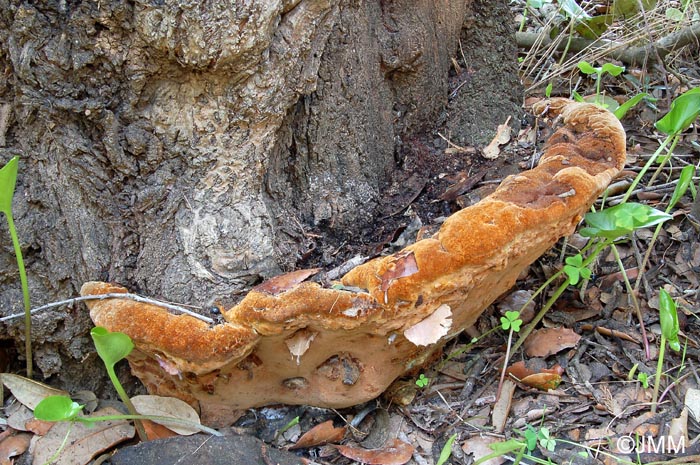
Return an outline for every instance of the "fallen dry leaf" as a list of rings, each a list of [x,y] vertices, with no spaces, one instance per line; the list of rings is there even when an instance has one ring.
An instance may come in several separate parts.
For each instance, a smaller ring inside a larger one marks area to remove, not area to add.
[[[178,436],[177,433],[164,426],[149,420],[140,420],[143,426],[147,436],[148,440],[162,439],[170,437]]]
[[[514,393],[516,385],[513,381],[506,379],[503,383],[498,401],[494,404],[492,414],[492,425],[496,433],[501,433],[504,431],[506,422],[511,408],[512,397]]]
[[[27,423],[35,418],[33,411],[24,405],[18,402],[12,402],[5,410],[7,425],[16,430],[21,431],[28,431]]]
[[[254,287],[253,289],[257,291],[273,295],[277,295],[294,287],[305,280],[321,271],[321,268],[313,268],[311,269],[299,270],[273,277]]]
[[[451,202],[457,199],[461,195],[469,191],[484,177],[488,170],[483,169],[470,176],[465,175],[458,181],[447,189],[439,198],[442,200]]]
[[[689,444],[688,425],[688,408],[683,408],[680,414],[677,418],[673,418],[671,421],[667,437],[665,440],[671,439],[674,444]]]
[[[700,390],[695,388],[688,388],[685,395],[684,402],[684,406],[689,410],[693,417],[696,421],[700,421]]]
[[[62,443],[64,447],[56,460],[50,463],[57,465],[86,465],[93,457],[117,444],[133,437],[135,432],[133,425],[124,420],[103,421],[92,425],[81,423],[59,422],[46,435],[40,438],[32,445],[33,453],[32,465],[41,465],[45,463],[58,451]],[[118,415],[122,413],[113,408],[104,408],[89,416]],[[64,443],[67,433],[69,438]]]
[[[384,292],[385,302],[386,303],[388,299],[387,294],[389,288],[394,281],[398,279],[410,276],[418,272],[418,268],[414,252],[410,250],[408,253],[398,254],[388,270],[381,276],[381,284],[380,289]]]
[[[68,392],[53,388],[45,384],[17,375],[9,373],[2,373],[0,376],[2,382],[12,393],[18,401],[30,409],[34,410],[37,404],[46,397],[53,395],[59,395],[68,396]]]
[[[493,436],[477,436],[469,439],[464,442],[461,447],[466,454],[471,454],[475,462],[476,461],[483,457],[490,455],[494,452],[489,446],[495,443],[501,442],[500,438]],[[502,455],[481,462],[481,465],[499,465],[505,462],[506,458]]]
[[[564,349],[574,347],[580,339],[580,335],[568,328],[545,328],[533,332],[526,340],[524,344],[524,349],[527,355],[534,357],[546,357],[556,353]]]
[[[11,465],[15,462],[11,459],[23,454],[29,446],[32,435],[25,433],[19,433],[6,438],[0,442],[0,465]]]
[[[558,364],[549,369],[543,369],[538,372],[528,369],[523,361],[518,361],[510,366],[506,371],[508,375],[513,377],[522,383],[528,386],[545,391],[557,388],[562,381],[561,374],[565,371]]]
[[[187,421],[191,423],[200,424],[199,414],[187,403],[179,399],[172,397],[165,397],[153,395],[138,395],[131,398],[132,403],[137,412],[142,415],[150,415],[168,417]],[[154,422],[162,425],[181,435],[191,435],[199,432],[201,430],[165,420],[153,420]]]
[[[409,341],[418,346],[426,346],[434,343],[447,334],[452,324],[451,313],[451,309],[447,304],[442,304],[428,317],[404,331],[404,335]]]
[[[35,434],[42,436],[46,434],[55,424],[55,422],[44,421],[42,420],[34,419],[32,420],[26,421],[25,426],[26,430]]]
[[[376,465],[402,465],[409,461],[413,454],[414,450],[413,446],[398,439],[394,439],[389,445],[378,449],[366,449],[354,446],[338,445],[334,446],[342,455],[353,460],[367,464]]]
[[[559,364],[555,364],[552,368],[544,368],[537,372],[527,367],[524,361],[518,361],[509,366],[505,373],[514,377],[519,381],[529,376],[539,373],[545,373],[556,374],[560,375],[564,373],[564,370]]]
[[[288,348],[293,358],[296,357],[296,362],[299,366],[301,356],[308,350],[312,341],[318,333],[305,329],[301,329],[293,334],[292,336],[284,341]]]
[[[562,379],[560,375],[555,373],[550,373],[542,372],[540,373],[536,373],[525,377],[520,380],[522,383],[528,386],[545,391],[556,389],[561,383]]]
[[[346,431],[346,427],[334,427],[332,419],[315,426],[301,436],[296,443],[288,449],[308,448],[334,442],[338,442],[344,438]]]
[[[508,143],[511,137],[511,130],[509,123],[511,117],[509,116],[504,124],[499,125],[495,136],[489,144],[483,150],[483,154],[484,158],[492,160],[497,158],[500,153],[500,149],[499,146]]]

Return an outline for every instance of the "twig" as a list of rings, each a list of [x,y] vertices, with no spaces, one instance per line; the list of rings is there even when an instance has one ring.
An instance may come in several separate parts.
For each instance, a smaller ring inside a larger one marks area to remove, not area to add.
[[[626,44],[609,40],[599,39],[594,40],[581,38],[572,38],[570,42],[560,42],[556,47],[560,51],[568,46],[568,51],[577,52],[590,48],[605,50],[608,56],[628,64],[640,64],[644,62],[653,63],[657,62],[657,57],[649,53],[655,49],[658,53],[658,58],[663,59],[672,51],[695,42],[700,42],[700,23],[684,28],[649,44],[642,46],[630,47]],[[523,48],[530,48],[536,43],[540,42],[546,45],[553,41],[548,34],[517,32],[516,37],[517,45]]]
[[[129,299],[138,302],[147,303],[183,313],[211,324],[213,324],[215,320],[179,306],[159,301],[129,293],[109,293],[107,294],[91,295],[78,297],[51,303],[41,306],[31,310],[29,314],[32,314],[55,307],[66,305],[71,305],[77,302],[91,300],[102,300],[112,298],[116,298]],[[6,316],[0,318],[0,322],[23,317],[25,313]]]

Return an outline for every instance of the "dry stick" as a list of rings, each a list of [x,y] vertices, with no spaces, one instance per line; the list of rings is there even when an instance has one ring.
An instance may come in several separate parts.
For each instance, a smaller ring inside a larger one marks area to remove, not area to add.
[[[110,293],[106,294],[92,295],[78,297],[51,303],[33,309],[29,312],[31,314],[51,308],[66,305],[70,305],[80,301],[95,300],[102,300],[112,298],[120,298],[133,300],[139,302],[151,304],[172,310],[184,313],[208,323],[213,324],[215,320],[186,309],[179,306],[147,298],[135,294],[127,293]],[[0,323],[12,319],[23,317],[25,313],[6,316],[0,319]]]
[[[607,54],[613,58],[628,64],[640,64],[646,59],[654,63],[655,59],[649,56],[650,51],[657,50],[659,58],[663,58],[676,49],[700,41],[700,23],[684,28],[677,32],[672,33],[654,42],[644,46],[628,47],[625,44],[609,40],[601,39],[594,40],[581,38],[572,38],[570,42],[560,42],[556,47],[558,51],[562,51],[568,46],[568,51],[579,52],[590,48],[609,49]],[[528,48],[539,42],[549,44],[553,40],[546,34],[521,32],[516,34],[516,42],[519,47]]]
[[[610,245],[623,278],[625,285],[639,321],[642,338],[647,360],[651,360],[651,354],[646,329],[644,324],[640,306],[634,290],[631,285],[617,248],[614,243]]]

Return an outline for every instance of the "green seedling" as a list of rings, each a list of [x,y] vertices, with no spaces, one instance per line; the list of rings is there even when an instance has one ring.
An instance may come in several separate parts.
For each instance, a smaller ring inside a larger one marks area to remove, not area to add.
[[[421,373],[419,377],[415,382],[418,387],[423,388],[427,387],[430,382],[430,378],[426,377],[425,374]]]
[[[596,92],[592,97],[593,103],[603,108],[610,110],[620,120],[636,105],[643,99],[656,100],[652,98],[646,93],[640,93],[627,100],[623,104],[619,104],[616,100],[601,94],[601,85],[603,76],[607,73],[613,76],[619,76],[625,69],[624,67],[615,65],[611,63],[606,63],[599,67],[595,67],[586,61],[580,61],[577,65],[580,71],[587,75],[596,75]],[[578,101],[586,101],[586,99],[575,92],[572,93],[573,98]]]
[[[281,435],[283,434],[291,428],[298,424],[299,424],[300,418],[298,415],[291,420],[284,426],[279,430],[276,432],[275,437],[275,441]]]
[[[637,374],[637,379],[642,385],[645,390],[649,387],[648,378],[648,374],[643,372],[641,372]]]
[[[456,439],[458,433],[455,433],[449,438],[441,450],[441,452],[436,465],[441,465],[445,464],[450,457],[452,452],[452,446]]]
[[[629,111],[629,110],[635,106],[644,99],[652,102],[657,100],[651,96],[647,93],[643,92],[634,96],[618,106],[612,113],[621,121]]]
[[[679,325],[676,306],[675,302],[667,291],[661,289],[659,293],[659,315],[661,327],[661,337],[657,367],[652,402],[651,413],[655,415],[657,408],[658,391],[660,386],[660,381],[663,365],[666,344],[675,351],[679,352],[681,348],[678,337],[679,329]]]
[[[580,71],[587,75],[596,75],[596,93],[594,102],[606,109],[608,106],[603,100],[601,94],[601,89],[602,77],[606,73],[616,77],[620,75],[625,69],[624,67],[618,66],[611,63],[606,63],[599,67],[595,67],[586,61],[581,60],[577,65]]]
[[[670,212],[685,194],[693,185],[692,180],[695,173],[695,167],[692,165],[687,165],[682,170],[671,198],[665,210],[665,213],[669,214]],[[662,229],[662,223],[659,223],[655,229],[646,251],[639,269],[643,271],[645,270],[655,243]],[[635,293],[637,292],[642,281],[641,279],[638,279],[635,284]]]
[[[37,405],[34,411],[34,415],[38,420],[54,422],[64,421],[79,422],[87,424],[93,424],[101,421],[122,420],[149,420],[177,425],[192,429],[199,430],[217,436],[222,436],[222,433],[206,426],[186,420],[169,416],[130,414],[105,415],[101,416],[86,417],[81,415],[84,405],[79,404],[67,396],[56,395],[47,397],[40,401]]]
[[[697,118],[700,113],[700,88],[695,88],[685,92],[674,100],[668,113],[654,125],[660,131],[668,135],[676,135],[688,128]]]
[[[585,280],[589,279],[591,275],[591,270],[588,268],[583,266],[583,258],[580,253],[576,255],[568,257],[565,260],[566,265],[564,267],[564,271],[568,277],[570,285],[577,285],[581,277]]]
[[[516,454],[511,463],[519,464],[525,455],[535,463],[546,465],[551,462],[546,461],[532,455],[535,451],[538,444],[549,451],[554,451],[557,442],[550,434],[548,428],[544,427],[537,429],[528,423],[525,430],[518,432],[522,439],[513,438],[507,441],[490,444],[489,446],[494,452],[475,461],[473,465],[478,465],[496,457]],[[585,451],[582,456],[588,456]]]
[[[638,184],[652,165],[656,164],[658,158],[663,154],[668,155],[672,154],[680,138],[681,133],[687,129],[700,115],[700,88],[694,88],[677,97],[672,103],[669,112],[655,124],[656,128],[667,136],[647,162],[629,187],[622,201],[626,202],[635,190]],[[660,163],[657,169],[657,174],[663,167],[664,163]],[[666,160],[671,157],[664,157],[664,161]]]
[[[133,343],[129,336],[120,332],[109,332],[106,328],[100,327],[96,327],[91,330],[91,336],[95,345],[98,354],[103,361],[109,377],[119,396],[126,406],[131,415],[138,415],[134,407],[116,375],[114,368],[115,364],[123,359],[130,354],[134,347]],[[142,441],[146,441],[147,437],[143,426],[139,421],[135,421],[135,425],[138,433]]]
[[[660,211],[646,205],[635,203],[624,203],[600,211],[587,213],[584,218],[588,226],[580,230],[581,236],[601,239],[603,244],[611,248],[623,277],[628,294],[632,300],[639,322],[647,358],[651,356],[640,307],[628,277],[614,241],[620,237],[629,235],[638,229],[654,226],[672,218],[669,214]]]
[[[34,416],[40,420],[55,422],[60,421],[78,422],[92,424],[100,421],[119,420],[133,420],[139,437],[143,441],[149,440],[140,420],[150,420],[175,424],[202,431],[217,436],[223,435],[217,431],[197,423],[172,417],[138,414],[118,379],[114,370],[115,364],[123,359],[132,351],[134,346],[132,341],[126,334],[118,332],[110,332],[102,327],[96,327],[91,330],[91,335],[99,356],[103,361],[109,376],[118,394],[129,411],[128,415],[109,415],[90,417],[80,416],[84,406],[77,403],[67,396],[49,396],[40,401],[34,411]],[[70,429],[61,445],[51,461],[57,457],[65,446]]]
[[[618,258],[617,250],[614,246],[614,241],[622,236],[629,235],[637,229],[656,225],[671,218],[671,216],[645,205],[633,203],[627,203],[608,208],[597,212],[588,213],[585,217],[587,227],[581,229],[579,234],[596,239],[589,242],[580,253],[582,258],[581,262],[576,258],[567,261],[565,267],[553,275],[535,291],[528,301],[523,304],[520,310],[524,309],[552,283],[565,274],[567,278],[554,292],[549,298],[532,321],[522,331],[518,340],[510,350],[516,351],[561,295],[572,282],[576,275],[585,278],[583,269],[589,266],[605,248],[611,247]],[[629,291],[631,286],[622,266],[621,260],[617,260]],[[642,334],[646,336],[641,317],[641,310],[636,306],[638,317],[642,326]],[[645,346],[649,344],[644,336]],[[583,258],[588,251],[591,252]]]
[[[554,451],[556,444],[556,440],[550,436],[549,429],[543,426],[537,430],[531,425],[528,424],[526,430],[522,433],[528,451],[532,453],[535,449],[538,443],[544,448],[550,451]]]
[[[506,354],[505,355],[504,362],[498,388],[497,393],[497,399],[499,398],[510,356],[513,332],[519,332],[522,324],[522,319],[520,319],[520,311],[506,311],[505,316],[500,317],[501,327],[504,331],[509,331]]]
[[[611,244],[616,239],[630,234],[638,229],[654,226],[672,218],[672,216],[666,213],[655,209],[647,205],[635,203],[624,203],[596,212],[590,212],[585,215],[584,219],[588,226],[581,229],[580,234],[585,237],[595,237],[603,239]]]
[[[133,414],[123,415],[119,414],[87,417],[80,415],[84,406],[74,401],[68,396],[57,395],[55,396],[49,396],[40,401],[34,409],[34,416],[39,420],[53,422],[67,421],[73,423],[78,422],[90,425],[103,421],[128,420],[133,420],[135,423],[141,420],[150,420],[170,424],[175,424],[214,435],[215,436],[224,436],[220,432],[197,423],[173,417],[150,415],[145,415]],[[47,463],[53,463],[59,456],[63,450],[70,434],[69,428],[60,446]]]
[[[6,217],[19,271],[24,304],[25,318],[25,350],[27,377],[31,378],[33,374],[33,364],[31,344],[31,307],[27,277],[22,254],[13,218],[12,209],[12,202],[17,178],[19,157],[15,156],[0,170],[0,212],[4,213]]]

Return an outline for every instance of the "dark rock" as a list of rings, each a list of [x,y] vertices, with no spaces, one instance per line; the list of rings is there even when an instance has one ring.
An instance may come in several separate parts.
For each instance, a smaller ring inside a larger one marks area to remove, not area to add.
[[[292,453],[275,449],[255,437],[229,433],[222,437],[209,436],[202,434],[187,436],[179,436],[142,443],[129,447],[122,448],[111,459],[111,465],[171,465],[176,463],[206,465],[267,465],[271,464],[288,465],[302,464],[301,459]]]

